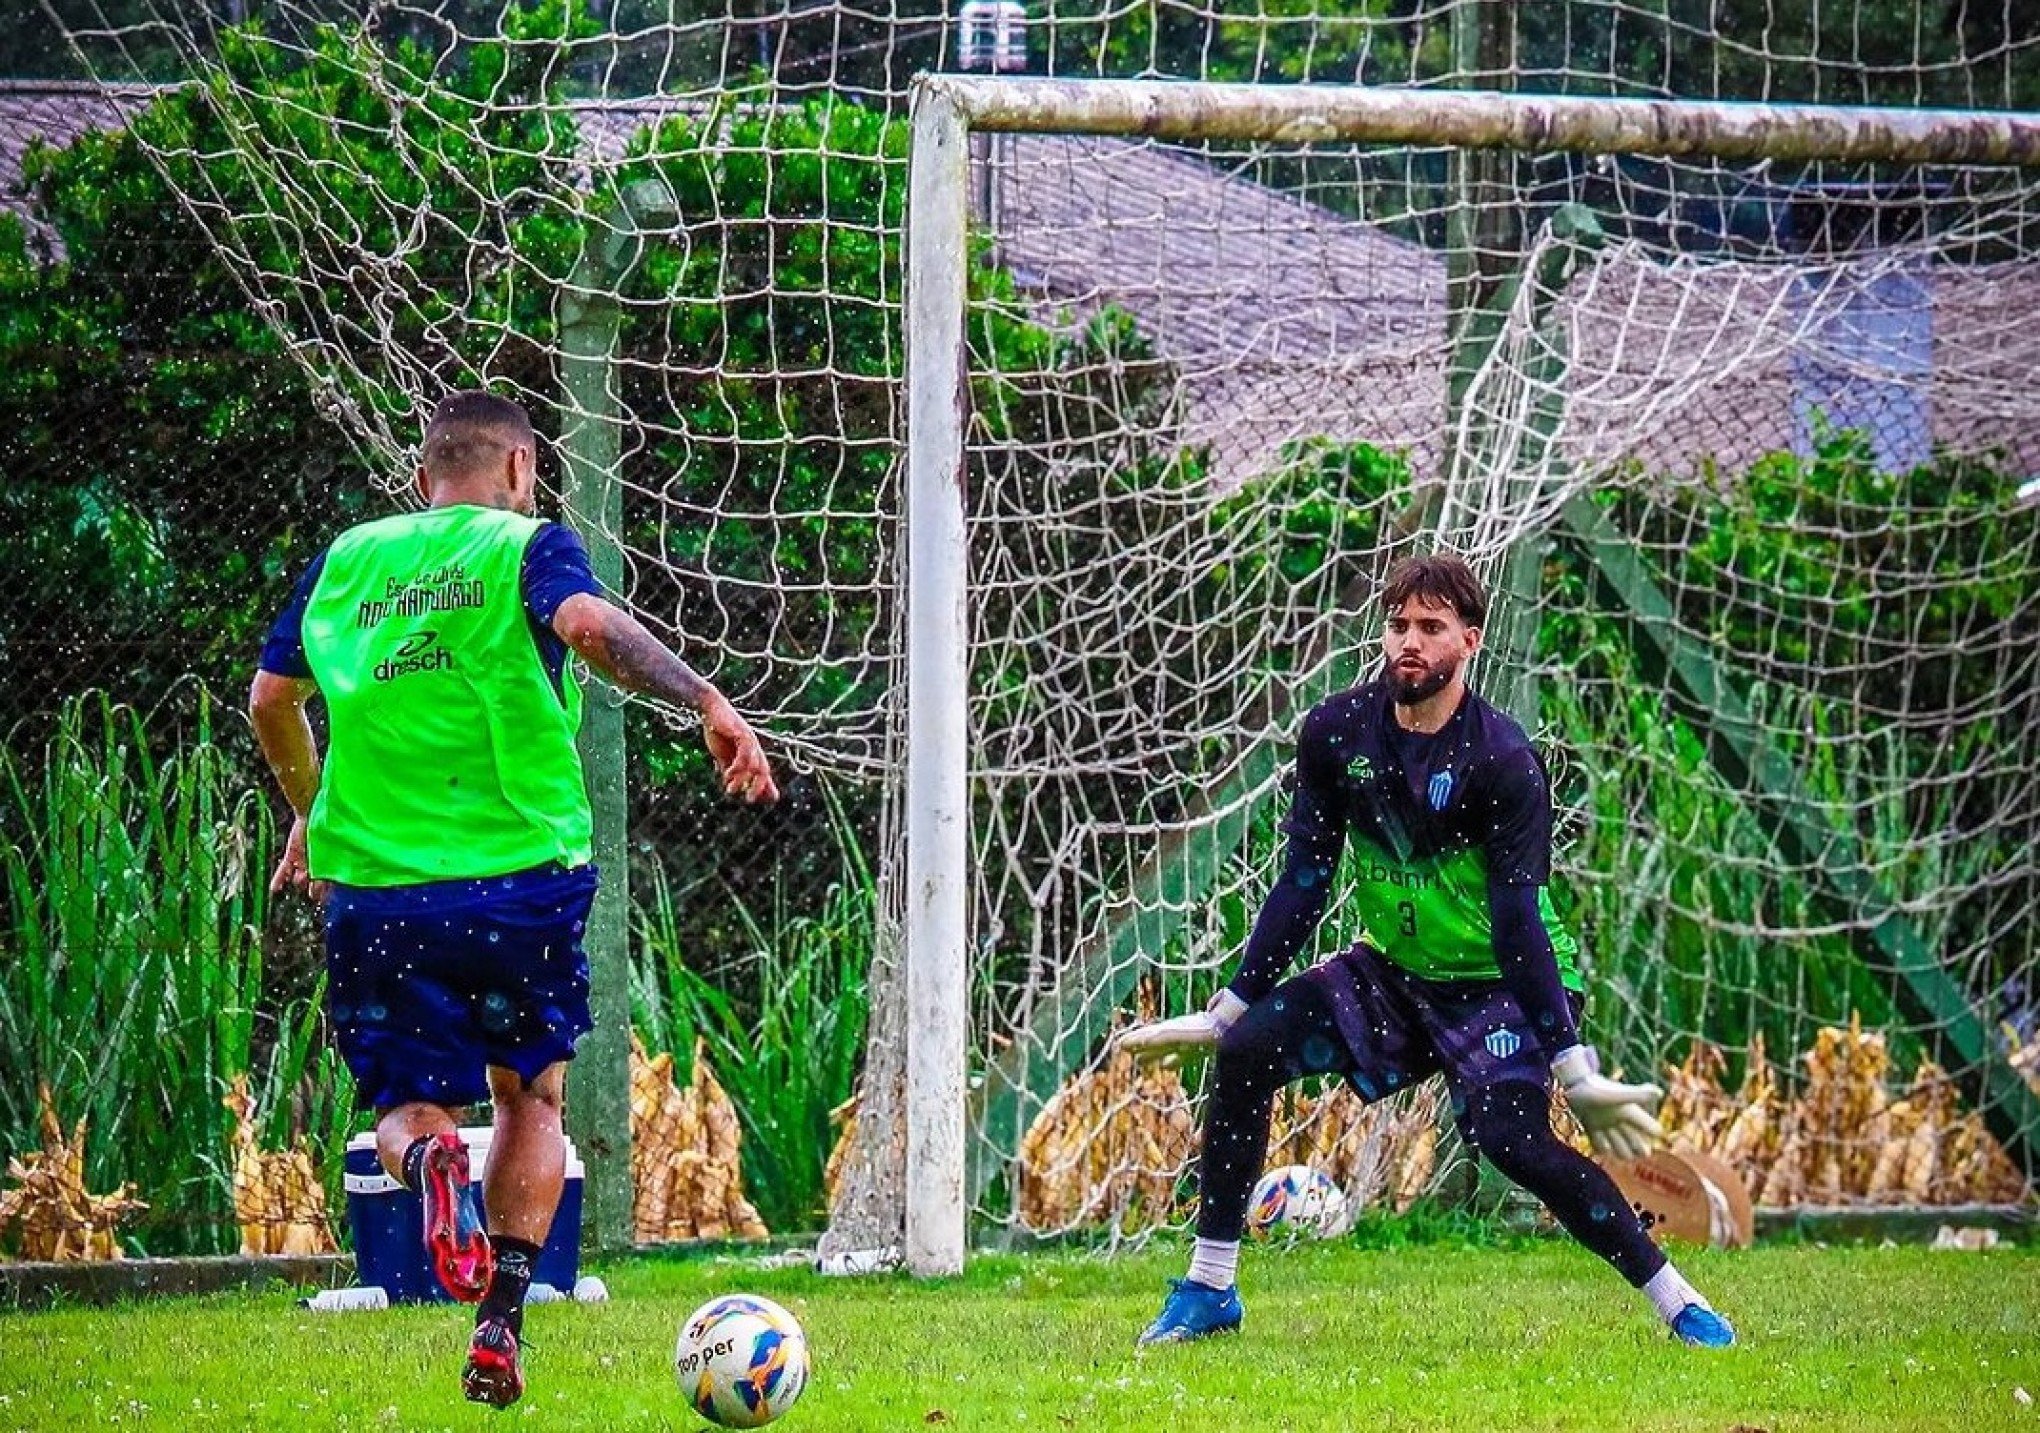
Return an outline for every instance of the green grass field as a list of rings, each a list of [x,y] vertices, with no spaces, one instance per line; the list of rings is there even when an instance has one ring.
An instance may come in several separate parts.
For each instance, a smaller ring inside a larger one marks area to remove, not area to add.
[[[1131,1343],[1183,1261],[1178,1247],[1109,1258],[1078,1253],[983,1257],[954,1281],[836,1280],[731,1261],[634,1260],[601,1267],[614,1298],[604,1306],[543,1305],[530,1313],[527,1398],[506,1415],[464,1404],[456,1386],[468,1316],[450,1307],[313,1315],[278,1293],[0,1315],[0,1429],[375,1429],[486,1428],[696,1429],[669,1374],[671,1345],[681,1317],[709,1295],[742,1289],[779,1299],[804,1320],[815,1360],[808,1392],[780,1426],[790,1433],[941,1428],[952,1430],[1619,1430],[2040,1429],[2040,1250],[2003,1248],[1983,1254],[1792,1245],[1686,1256],[1681,1263],[1739,1323],[1743,1346],[1713,1353],[1673,1346],[1644,1306],[1589,1255],[1559,1240],[1248,1250],[1244,1276],[1248,1323],[1239,1337],[1136,1354]]]

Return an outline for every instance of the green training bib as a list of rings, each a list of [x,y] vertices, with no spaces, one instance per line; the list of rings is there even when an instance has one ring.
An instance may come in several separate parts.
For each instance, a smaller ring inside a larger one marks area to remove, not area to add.
[[[313,878],[376,887],[498,875],[550,862],[576,867],[591,857],[591,815],[575,742],[582,700],[570,672],[563,672],[558,691],[546,670],[520,591],[524,552],[542,525],[537,519],[485,507],[461,505],[384,518],[352,528],[332,544],[302,622],[305,653],[330,712],[329,744],[322,781],[309,821],[309,859]]]

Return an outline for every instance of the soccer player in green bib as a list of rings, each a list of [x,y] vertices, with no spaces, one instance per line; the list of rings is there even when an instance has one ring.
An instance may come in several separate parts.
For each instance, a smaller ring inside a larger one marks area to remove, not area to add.
[[[1285,866],[1263,907],[1234,975],[1203,1012],[1133,1028],[1120,1042],[1142,1058],[1214,1050],[1199,1171],[1199,1206],[1191,1266],[1139,1343],[1179,1342],[1239,1328],[1244,1314],[1235,1276],[1249,1196],[1266,1159],[1274,1094],[1306,1075],[1341,1074],[1366,1100],[1379,1099],[1442,1072],[1462,1134],[1504,1174],[1539,1198],[1569,1232],[1645,1294],[1675,1336],[1691,1345],[1729,1345],[1734,1331],[1664,1256],[1608,1173],[1552,1134],[1550,1088],[1555,1079],[1599,1153],[1639,1157],[1661,1135],[1653,1113],[1660,1090],[1608,1080],[1576,1029],[1581,1002],[1576,942],[1557,919],[1549,899],[1553,815],[1545,770],[1519,725],[1467,688],[1463,666],[1479,650],[1488,594],[1462,559],[1442,554],[1398,562],[1383,584],[1384,665],[1378,678],[1330,698],[1307,714],[1299,742]],[[1349,838],[1354,848],[1347,869],[1361,937],[1350,949],[1287,980],[1282,977],[1317,929]]]
[[[752,802],[775,801],[778,788],[756,736],[724,696],[602,593],[573,532],[533,516],[537,445],[527,413],[516,403],[481,392],[458,392],[440,402],[426,426],[416,485],[426,507],[350,528],[309,566],[265,644],[249,702],[254,730],[295,816],[271,889],[304,888],[323,901],[330,1018],[364,1106],[375,1109],[378,1153],[385,1171],[419,1195],[435,1276],[453,1298],[479,1305],[462,1384],[468,1398],[500,1407],[524,1391],[519,1345],[525,1299],[564,1187],[563,1077],[578,1038],[592,1028],[582,936],[596,888],[590,808],[575,742],[582,704],[570,652],[624,688],[700,711],[707,747],[728,794]],[[486,1097],[494,1106],[481,1227],[455,1112]],[[322,757],[306,715],[314,693],[327,704],[328,742]]]

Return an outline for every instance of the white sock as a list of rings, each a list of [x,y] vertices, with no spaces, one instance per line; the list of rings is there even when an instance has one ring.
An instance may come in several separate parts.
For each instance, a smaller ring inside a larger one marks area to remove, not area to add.
[[[1194,1240],[1192,1258],[1187,1276],[1189,1281],[1220,1290],[1229,1288],[1235,1285],[1240,1246],[1238,1241],[1209,1240],[1200,1237]]]
[[[1669,1262],[1643,1286],[1643,1291],[1651,1300],[1660,1316],[1667,1324],[1671,1323],[1682,1309],[1692,1303],[1711,1310],[1711,1305]]]

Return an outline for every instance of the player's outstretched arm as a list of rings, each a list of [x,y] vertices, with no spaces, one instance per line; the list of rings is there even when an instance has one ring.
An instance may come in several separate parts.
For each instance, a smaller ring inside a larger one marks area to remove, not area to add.
[[[581,592],[566,599],[555,612],[552,623],[555,633],[577,654],[624,689],[699,710],[702,717],[705,743],[728,794],[756,803],[776,801],[779,791],[757,736],[727,698],[626,611],[598,596]]]
[[[1221,988],[1208,1004],[1205,1011],[1131,1027],[1120,1034],[1116,1046],[1142,1060],[1167,1061],[1209,1051],[1248,1008],[1247,1004],[1229,989]]]

